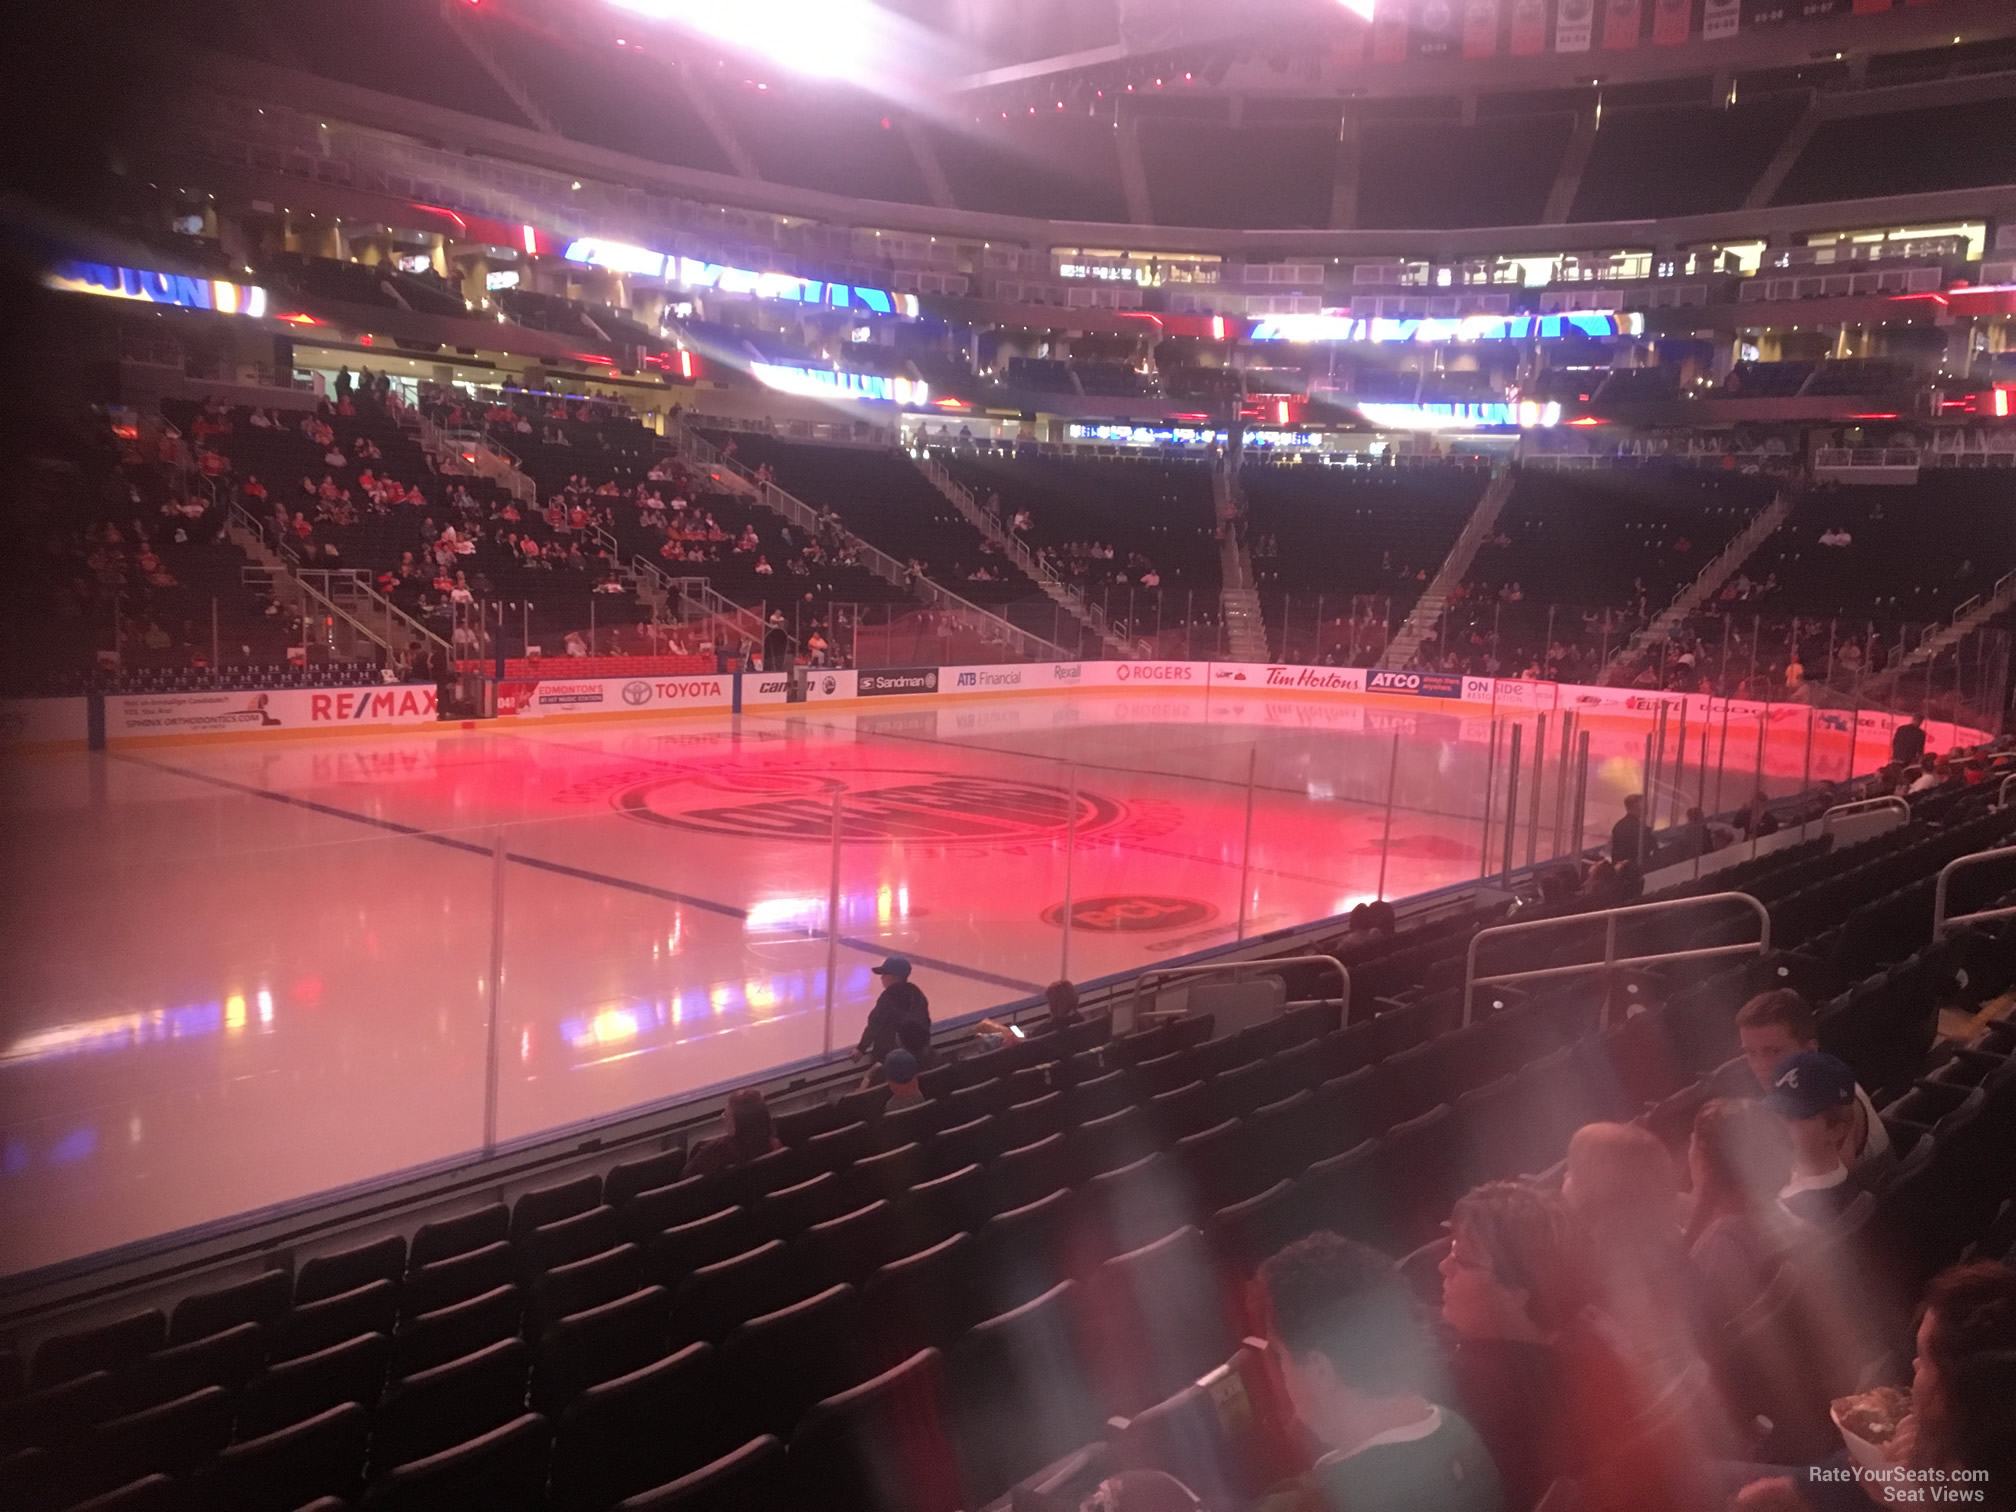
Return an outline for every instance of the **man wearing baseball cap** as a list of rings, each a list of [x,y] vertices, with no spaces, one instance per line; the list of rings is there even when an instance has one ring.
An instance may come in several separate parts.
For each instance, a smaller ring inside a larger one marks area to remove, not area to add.
[[[908,1023],[914,1036],[918,1024],[928,1035],[930,1021],[928,1001],[924,993],[911,981],[912,963],[903,955],[891,955],[872,971],[883,980],[883,989],[870,1013],[854,1054],[854,1059],[869,1058],[880,1064],[902,1041],[904,1024]]]
[[[1841,1157],[1844,1132],[1855,1116],[1856,1084],[1852,1070],[1837,1057],[1816,1050],[1796,1052],[1781,1059],[1773,1069],[1765,1102],[1785,1123],[1795,1148],[1792,1175],[1778,1197],[1781,1206],[1794,1216],[1819,1226],[1830,1222],[1860,1193]]]

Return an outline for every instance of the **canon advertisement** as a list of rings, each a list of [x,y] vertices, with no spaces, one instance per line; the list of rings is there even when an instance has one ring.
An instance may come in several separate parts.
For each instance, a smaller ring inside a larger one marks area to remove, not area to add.
[[[807,668],[803,672],[807,702],[853,699],[857,696],[857,673],[849,670]],[[781,705],[789,702],[790,676],[780,672],[743,674],[741,700],[745,707],[756,705]]]

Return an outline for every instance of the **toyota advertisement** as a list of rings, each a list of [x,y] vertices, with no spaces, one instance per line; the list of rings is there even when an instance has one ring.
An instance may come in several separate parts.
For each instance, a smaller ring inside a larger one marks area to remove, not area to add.
[[[579,678],[508,682],[498,684],[497,715],[506,718],[542,718],[565,715],[665,712],[689,708],[728,708],[732,702],[733,677],[729,674],[673,677]]]

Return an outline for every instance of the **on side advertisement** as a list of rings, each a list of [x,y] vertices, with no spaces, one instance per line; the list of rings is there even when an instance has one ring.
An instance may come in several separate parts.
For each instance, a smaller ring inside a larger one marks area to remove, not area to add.
[[[220,735],[302,730],[335,732],[341,729],[436,724],[436,689],[430,685],[405,685],[318,690],[312,689],[107,696],[106,701],[106,738]]]

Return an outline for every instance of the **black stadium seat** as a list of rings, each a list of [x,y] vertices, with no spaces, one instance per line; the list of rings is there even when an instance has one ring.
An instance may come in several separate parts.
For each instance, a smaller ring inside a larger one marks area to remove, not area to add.
[[[406,1268],[407,1245],[404,1236],[394,1234],[373,1242],[345,1250],[312,1257],[302,1263],[295,1274],[294,1299],[296,1306],[323,1300],[377,1280],[399,1281]]]
[[[401,1317],[402,1288],[390,1280],[380,1279],[293,1309],[275,1327],[271,1355],[275,1361],[313,1353],[370,1331],[390,1334]],[[419,1301],[409,1283],[402,1298],[412,1303]]]
[[[138,1361],[119,1381],[119,1410],[130,1411],[164,1402],[214,1384],[236,1392],[259,1370],[267,1355],[267,1331],[258,1323],[248,1322],[186,1343],[167,1347]]]
[[[409,1271],[402,1288],[389,1290],[399,1315],[409,1319],[468,1299],[514,1281],[519,1273],[516,1252],[507,1241],[500,1239],[475,1249],[442,1259]]]
[[[596,1208],[601,1204],[602,1178],[595,1175],[587,1175],[562,1183],[525,1192],[512,1204],[509,1237],[518,1242],[535,1230]]]
[[[589,1387],[646,1366],[665,1355],[671,1297],[664,1287],[651,1286],[603,1305],[564,1317],[540,1337],[532,1389],[532,1402],[542,1413],[557,1414]]]
[[[385,1394],[373,1419],[371,1450],[374,1466],[379,1472],[430,1455],[480,1435],[515,1418],[524,1410],[533,1355],[521,1339],[508,1339],[436,1367],[408,1375]]]
[[[859,1292],[843,1282],[787,1307],[743,1321],[728,1334],[720,1349],[720,1364],[729,1412],[738,1429],[787,1432],[807,1409],[823,1398],[857,1383],[863,1373],[857,1370],[857,1355],[864,1319]]]
[[[424,1224],[414,1233],[408,1256],[408,1269],[415,1271],[434,1262],[458,1256],[508,1238],[510,1230],[510,1211],[501,1202],[461,1215]]]
[[[631,1372],[592,1385],[580,1393],[557,1420],[552,1489],[556,1512],[588,1512],[699,1468],[724,1449],[727,1421],[719,1363],[712,1345],[698,1342]]]
[[[285,1272],[275,1270],[216,1291],[191,1295],[178,1302],[171,1317],[167,1339],[172,1344],[182,1344],[247,1323],[271,1325],[289,1308],[293,1287]]]
[[[268,1435],[350,1402],[374,1408],[384,1387],[391,1360],[392,1340],[384,1333],[365,1333],[316,1352],[273,1363],[247,1385],[239,1402],[236,1431],[241,1439]]]
[[[674,1289],[693,1271],[742,1253],[758,1244],[759,1234],[752,1212],[744,1207],[729,1207],[700,1218],[668,1228],[649,1241],[644,1262],[647,1279]]]
[[[1006,1492],[1013,1484],[1097,1438],[1103,1420],[1091,1388],[1092,1374],[1079,1346],[1079,1292],[1076,1283],[1067,1280],[1037,1298],[976,1325],[953,1349],[949,1369],[954,1431],[968,1503],[981,1506]]]
[[[549,1270],[536,1281],[531,1290],[530,1325],[534,1331],[544,1330],[562,1317],[610,1302],[634,1292],[645,1284],[645,1253],[634,1244],[622,1244],[599,1254]]]
[[[805,1415],[793,1432],[788,1454],[795,1504],[831,1512],[956,1512],[968,1505],[947,1426],[943,1358],[936,1350],[924,1350],[894,1368],[821,1402]]]
[[[30,1387],[50,1387],[97,1370],[123,1368],[166,1343],[166,1319],[157,1309],[144,1311],[86,1330],[53,1336],[43,1341],[36,1350],[29,1378]]]
[[[394,1339],[393,1374],[402,1377],[471,1353],[519,1333],[524,1315],[524,1294],[518,1286],[506,1284],[460,1302],[405,1320]]]
[[[764,1434],[729,1454],[676,1480],[623,1500],[617,1512],[761,1512],[789,1505],[790,1479],[783,1442],[774,1436]]]
[[[983,1315],[979,1287],[979,1245],[971,1233],[958,1232],[923,1250],[890,1260],[871,1276],[861,1291],[861,1312],[874,1325],[863,1330],[858,1346],[871,1373],[890,1368],[923,1348],[945,1348]]]
[[[483,1436],[397,1468],[374,1484],[362,1505],[374,1512],[541,1512],[553,1437],[546,1418],[529,1412]]]
[[[239,1441],[225,1448],[201,1479],[202,1505],[224,1512],[290,1512],[324,1496],[354,1498],[363,1487],[369,1420],[365,1407],[346,1402],[260,1437],[240,1436]]]
[[[686,1150],[680,1147],[659,1154],[620,1163],[610,1168],[603,1178],[602,1201],[620,1210],[629,1199],[639,1193],[676,1182],[683,1172]]]

